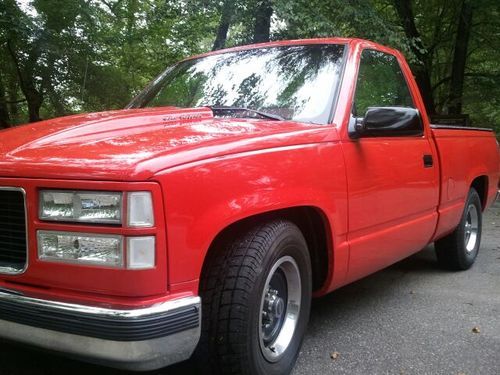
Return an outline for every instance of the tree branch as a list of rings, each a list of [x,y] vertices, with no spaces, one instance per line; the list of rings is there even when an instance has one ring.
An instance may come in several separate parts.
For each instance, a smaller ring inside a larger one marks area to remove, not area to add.
[[[9,104],[16,104],[24,102],[28,101],[25,99],[21,99],[12,101],[3,99],[0,99],[1,104],[2,103]]]
[[[109,1],[103,0],[100,1],[116,16],[116,9],[122,2],[122,0],[118,0],[113,4],[112,5]]]
[[[500,72],[496,73],[484,73],[470,72],[463,75],[466,77],[486,78],[495,79],[499,79],[500,77]],[[448,76],[435,83],[432,88],[433,91],[443,84],[451,80],[452,76]]]

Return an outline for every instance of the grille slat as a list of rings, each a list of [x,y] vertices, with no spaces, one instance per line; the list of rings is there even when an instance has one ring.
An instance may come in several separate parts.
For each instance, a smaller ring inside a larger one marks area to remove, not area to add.
[[[24,208],[22,207],[18,209],[8,208],[4,208],[3,212],[1,214],[0,212],[0,217],[4,217],[8,218],[10,213],[22,213],[24,212]]]
[[[25,223],[23,222],[25,221],[21,222],[16,220],[12,220],[11,222],[5,222],[1,220],[0,221],[0,228],[3,227],[10,227],[10,226],[14,227],[18,227],[22,226],[24,228]]]
[[[20,231],[19,233],[15,232],[9,230],[9,228],[5,228],[3,231],[7,233],[0,233],[0,239],[5,239],[9,240],[14,239],[24,239],[25,235],[26,234]],[[0,228],[0,232],[2,231]]]
[[[11,213],[10,212],[9,217],[1,217],[0,215],[0,226],[20,225],[24,225],[25,224],[24,219],[24,217],[22,221],[14,217],[20,216],[24,216],[24,212],[20,212],[18,213]]]
[[[13,267],[14,263],[16,265],[21,265],[21,269],[23,268],[22,266],[24,266],[24,258],[22,258],[17,256],[13,256],[6,254],[5,253],[2,257],[4,258],[4,262],[1,263],[8,262],[9,262],[9,267]]]
[[[23,232],[15,233],[17,232],[11,232],[10,233],[9,228],[4,228],[3,231],[6,233],[4,233],[0,233],[0,240],[2,238],[10,240],[13,239],[17,238],[24,239],[25,236]],[[2,229],[0,229],[0,232],[2,231]]]
[[[17,228],[15,229],[23,228],[24,230],[25,224],[23,223],[15,223],[11,222],[9,223],[5,223],[1,221],[0,222],[0,227],[8,227]]]
[[[0,251],[1,253],[8,252],[13,252],[11,251],[19,252],[19,249],[24,250],[26,248],[25,244],[20,244],[16,242],[12,241],[8,241],[2,240],[0,238]],[[24,240],[22,239],[16,239],[19,240]],[[13,248],[17,248],[18,249],[13,249]]]
[[[18,229],[8,228],[2,228],[4,229],[0,229],[0,233],[2,231],[6,231],[10,233],[15,233],[25,235],[26,232],[24,228],[22,230]]]
[[[0,187],[0,273],[2,267],[6,267],[20,271],[25,267],[27,256],[26,229],[25,216],[24,196],[22,192],[18,190],[11,190]]]

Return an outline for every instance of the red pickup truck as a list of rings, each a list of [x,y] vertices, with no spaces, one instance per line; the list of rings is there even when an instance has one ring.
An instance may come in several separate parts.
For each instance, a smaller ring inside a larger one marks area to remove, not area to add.
[[[499,182],[499,149],[492,130],[431,126],[420,95],[407,63],[399,52],[365,40],[332,38],[279,42],[233,48],[186,59],[163,72],[123,110],[63,117],[2,131],[0,147],[0,337],[116,367],[137,370],[156,369],[196,355],[205,373],[286,374],[291,371],[305,333],[312,296],[320,296],[403,259],[434,242],[439,264],[451,270],[465,270],[473,264],[480,246],[482,212],[495,201]]]

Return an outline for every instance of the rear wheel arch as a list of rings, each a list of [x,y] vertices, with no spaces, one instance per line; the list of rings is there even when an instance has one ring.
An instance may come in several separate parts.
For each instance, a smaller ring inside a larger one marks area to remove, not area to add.
[[[488,194],[488,176],[484,175],[480,175],[482,176],[478,176],[471,181],[470,187],[475,189],[479,196],[481,203],[482,209],[483,211],[486,207],[487,198]]]

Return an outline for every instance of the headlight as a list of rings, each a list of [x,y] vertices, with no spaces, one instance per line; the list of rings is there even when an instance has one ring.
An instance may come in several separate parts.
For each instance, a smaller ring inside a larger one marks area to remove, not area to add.
[[[141,270],[155,268],[155,236],[123,237],[119,235],[106,235],[90,233],[59,232],[53,231],[39,230],[37,233],[38,241],[38,258],[43,261],[52,261],[70,263],[95,265],[113,267]],[[127,242],[127,263],[124,262],[124,243]]]
[[[118,192],[102,192],[54,190],[42,190],[40,193],[40,219],[56,221],[66,221],[113,224],[120,224],[122,217],[122,193]]]
[[[38,233],[38,256],[40,260],[59,261],[71,263],[78,263],[118,267],[123,267],[123,241],[122,236],[116,235],[106,235],[79,233],[64,232],[44,231],[40,230]]]

